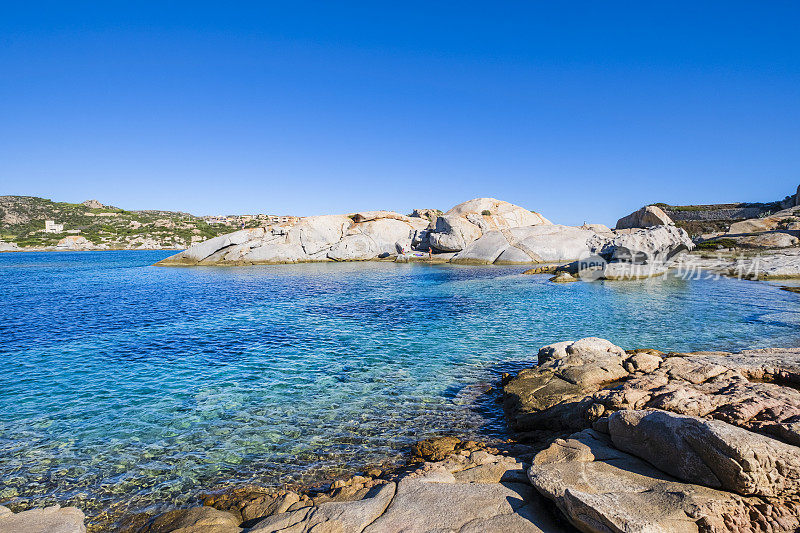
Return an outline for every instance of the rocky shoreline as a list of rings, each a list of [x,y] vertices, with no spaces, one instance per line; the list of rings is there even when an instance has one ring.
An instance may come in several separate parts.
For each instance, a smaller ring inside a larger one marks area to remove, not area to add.
[[[604,339],[590,338],[544,346],[529,368],[505,377],[495,390],[515,436],[507,442],[477,443],[446,436],[416,444],[405,467],[383,471],[374,468],[326,487],[291,490],[248,486],[206,496],[201,507],[127,517],[114,528],[137,533],[329,532],[634,531],[798,531],[800,522],[800,348],[723,352],[665,353],[652,349],[625,350]],[[554,274],[553,282],[634,280],[660,276],[672,270],[759,280],[800,279],[800,251],[795,247],[745,252],[719,247],[687,254],[696,244],[652,205],[624,218],[615,231],[595,225],[572,227],[554,225],[536,213],[491,198],[462,203],[442,215],[419,212],[410,217],[388,212],[368,212],[339,216],[310,217],[292,225],[244,230],[206,241],[159,263],[164,266],[257,264],[373,260],[467,264],[536,264],[529,274]],[[79,509],[54,507],[15,513],[0,506],[0,531],[79,533],[86,531],[84,514]],[[712,242],[727,242],[718,236]]]
[[[752,350],[740,352],[665,353],[652,349],[625,350],[604,339],[590,338],[543,346],[533,367],[503,377],[499,390],[508,422],[515,431],[513,440],[489,445],[445,437],[415,444],[407,467],[385,473],[375,469],[334,483],[323,491],[295,491],[246,487],[206,497],[202,507],[175,510],[156,517],[141,515],[127,521],[124,530],[143,533],[194,532],[292,532],[509,531],[513,532],[566,531],[602,532],[615,531],[797,531],[800,522],[800,348]],[[0,531],[83,531],[83,515],[77,510],[52,508],[15,514],[0,508]],[[48,523],[52,529],[35,528]]]
[[[670,224],[649,225],[650,219],[643,219],[639,226],[628,226],[613,231],[604,225],[588,224],[578,227],[554,224],[537,213],[507,202],[491,198],[477,198],[457,205],[441,215],[427,210],[417,210],[409,216],[389,211],[367,211],[348,214],[306,217],[294,222],[243,230],[206,241],[159,262],[158,266],[231,266],[315,262],[392,260],[398,262],[428,261],[472,265],[515,265],[564,262],[599,257],[615,266],[616,276],[624,276],[633,264],[666,265],[695,246],[685,231]]]

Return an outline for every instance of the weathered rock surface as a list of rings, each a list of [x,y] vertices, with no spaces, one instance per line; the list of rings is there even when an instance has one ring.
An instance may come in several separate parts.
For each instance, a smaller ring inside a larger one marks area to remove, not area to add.
[[[105,207],[105,205],[95,199],[92,199],[82,202],[82,205],[92,209],[101,209]]]
[[[347,502],[328,502],[287,512],[272,515],[257,523],[250,531],[262,533],[269,533],[282,531],[303,532],[361,532],[384,512],[394,497],[396,489],[395,483],[388,483],[376,487],[374,493],[363,499]]]
[[[723,243],[729,246],[732,242],[734,247],[742,248],[765,249],[775,249],[795,247],[800,243],[800,239],[795,235],[788,232],[778,231],[772,231],[763,233],[738,235],[723,234],[709,242],[712,244],[716,242]]]
[[[593,249],[592,243],[598,242],[601,238],[598,234],[590,230],[567,226],[548,224],[489,231],[467,246],[452,258],[452,263],[481,264],[517,264],[571,261],[592,253]]]
[[[430,246],[438,253],[457,252],[488,231],[540,224],[550,224],[547,220],[535,213],[509,203],[491,199],[478,199],[460,204],[441,216],[433,210],[415,210],[415,216],[405,216],[391,211],[367,211],[344,215],[327,215],[302,218],[294,222],[238,231],[208,240],[160,262],[161,265],[264,264],[322,261],[354,261],[396,257],[413,249],[427,251]]]
[[[681,254],[694,249],[694,244],[685,230],[672,226],[658,226],[646,229],[637,229],[618,232],[612,240],[601,240],[593,247],[599,255],[606,257],[609,262],[622,262],[642,264],[665,264],[669,263]]]
[[[77,235],[72,235],[63,238],[58,242],[56,248],[68,250],[82,250],[92,248],[94,247],[93,243],[83,236]]]
[[[702,237],[703,248],[710,249],[716,246],[723,248],[736,248],[761,250],[770,249],[780,249],[797,247],[800,243],[800,210],[792,207],[769,216],[744,220],[731,224],[728,231]]]
[[[0,506],[0,533],[86,533],[86,528],[84,524],[85,517],[83,512],[74,507],[63,507],[55,506],[33,509],[13,514],[8,508]]]
[[[435,225],[428,235],[430,245],[436,250],[442,252],[459,252],[486,233],[495,230],[505,230],[512,228],[545,225],[551,225],[549,221],[539,214],[509,203],[491,198],[480,198],[465,202],[454,207],[436,219]]]
[[[799,524],[797,503],[753,498],[743,498],[734,494],[676,480],[633,455],[619,451],[604,434],[588,429],[557,441],[535,458],[529,472],[530,481],[542,495],[553,501],[574,526],[584,532],[652,532],[793,531]]]
[[[646,206],[631,214],[620,219],[616,225],[616,229],[646,228],[661,225],[670,225],[674,224],[670,217],[658,206],[651,205]]]
[[[603,255],[611,262],[663,264],[694,245],[685,232],[672,226],[661,226],[613,233],[603,225],[586,225],[579,227],[555,225],[540,215],[518,206],[491,198],[480,198],[460,204],[434,219],[431,210],[416,210],[411,217],[388,211],[368,211],[350,214],[307,217],[294,222],[238,231],[203,242],[162,261],[160,265],[268,264],[320,261],[357,261],[394,258],[399,262],[414,260],[414,252],[435,252],[438,261],[471,264],[524,264],[574,261],[595,254]],[[627,268],[626,277],[617,279],[638,278],[640,273]],[[611,267],[608,277],[618,276],[623,267]]]
[[[348,215],[328,215],[302,218],[295,224],[275,225],[262,228],[246,229],[205,241],[159,263],[163,265],[182,264],[255,264],[288,263],[319,261],[346,261],[369,260],[396,255],[402,251],[410,249],[414,234],[428,225],[427,220],[384,211],[372,211]]]
[[[441,461],[454,452],[457,445],[461,442],[459,438],[449,436],[431,439],[427,439],[419,441],[412,446],[412,457],[420,460],[432,462]]]
[[[457,252],[461,250],[473,241],[479,238],[482,234],[481,227],[471,222],[464,217],[457,215],[448,215],[446,214],[437,218],[433,229],[428,232],[428,240],[433,248],[439,252]]]
[[[567,439],[558,439],[535,457],[528,474],[537,491],[554,502],[573,524],[583,531],[793,531],[800,526],[800,394],[795,388],[800,381],[800,349],[751,350],[736,354],[721,353],[665,354],[652,349],[626,352],[602,339],[586,339],[573,343],[561,343],[541,348],[538,367],[522,371],[504,383],[504,401],[511,423],[534,441],[542,432],[582,430]]]
[[[603,266],[600,277],[602,279],[613,281],[634,280],[645,279],[664,275],[668,270],[668,266],[660,263],[641,264],[620,262],[610,263]]]
[[[797,215],[794,214],[795,209],[788,209],[766,217],[749,219],[731,224],[728,233],[733,235],[744,234],[750,234],[774,231],[785,227],[790,223],[797,222]]]
[[[526,473],[529,462],[536,450],[527,446],[513,445],[507,449],[517,452],[513,455],[472,442],[446,437],[424,441],[417,446],[418,454],[440,458],[437,462],[426,462],[415,470],[402,473],[394,480],[358,476],[335,482],[330,492],[310,498],[285,491],[271,492],[267,489],[244,489],[233,494],[208,498],[205,503],[225,510],[208,507],[174,511],[157,517],[144,531],[148,533],[175,531],[201,531],[190,528],[206,524],[210,531],[229,531],[211,527],[227,527],[231,517],[237,516],[242,526],[253,532],[295,532],[386,533],[443,531],[465,533],[492,531],[531,533],[569,531],[531,486]],[[263,512],[261,517],[247,517],[247,510]],[[286,507],[287,497],[295,502]]]
[[[586,418],[588,410],[592,403],[589,393],[598,390],[602,384],[614,382],[629,375],[623,366],[626,355],[625,351],[605,340],[596,338],[587,338],[574,342],[563,342],[543,347],[539,352],[537,367],[524,370],[504,385],[504,407],[510,423],[515,430],[522,432],[541,429],[554,430],[573,430],[587,427],[591,420]]]
[[[704,256],[692,255],[683,259],[680,265],[681,269],[693,269],[706,271],[717,274],[754,280],[775,280],[800,278],[800,249],[773,250],[768,253],[742,257],[737,255],[721,254],[714,256]]]
[[[548,280],[555,283],[570,283],[580,281],[580,280],[571,274],[567,272],[561,272]]]
[[[659,469],[682,480],[748,496],[752,495],[775,497],[783,495],[797,495],[800,490],[800,448],[742,429],[719,420],[707,420],[697,417],[681,415],[659,410],[622,410],[609,415],[608,427],[612,442],[616,448],[642,458]]]
[[[141,533],[237,533],[241,531],[237,517],[231,513],[215,509],[211,507],[204,506],[187,509],[176,509],[156,517]]]

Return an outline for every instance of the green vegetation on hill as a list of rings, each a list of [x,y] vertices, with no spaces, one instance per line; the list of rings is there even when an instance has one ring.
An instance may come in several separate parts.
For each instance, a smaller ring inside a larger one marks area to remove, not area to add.
[[[19,196],[0,196],[0,240],[15,243],[23,247],[40,247],[53,246],[68,235],[80,235],[96,245],[104,245],[112,249],[133,248],[143,245],[147,247],[167,247],[184,248],[193,243],[233,231],[237,229],[223,224],[208,224],[201,218],[187,213],[163,211],[129,211],[109,206],[97,208],[84,205],[53,201],[43,198]],[[46,219],[65,226],[62,233],[44,233]]]
[[[651,204],[660,208],[665,211],[685,211],[710,211],[726,209],[759,208],[778,210],[780,209],[780,202],[764,203],[741,203],[723,204],[701,205],[687,205],[677,206],[660,202]]]

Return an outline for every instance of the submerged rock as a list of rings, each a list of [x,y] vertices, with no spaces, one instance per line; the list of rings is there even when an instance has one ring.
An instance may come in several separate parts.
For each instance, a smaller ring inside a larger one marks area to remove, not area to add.
[[[561,272],[548,280],[555,283],[568,283],[575,282],[579,281],[579,279],[570,274],[566,272]]]

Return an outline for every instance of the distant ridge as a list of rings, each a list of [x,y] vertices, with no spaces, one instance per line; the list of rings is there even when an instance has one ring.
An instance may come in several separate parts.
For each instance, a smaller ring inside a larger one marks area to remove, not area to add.
[[[113,206],[108,206],[95,199],[76,204],[29,196],[0,196],[0,242],[13,243],[22,248],[113,249],[182,249],[210,238],[233,231],[231,226],[223,224],[210,224],[202,218],[188,213],[156,210],[129,211]],[[52,221],[53,225],[46,232],[45,221]]]

